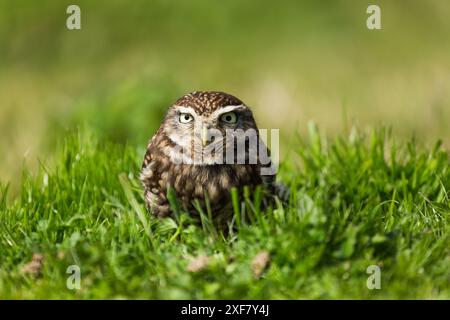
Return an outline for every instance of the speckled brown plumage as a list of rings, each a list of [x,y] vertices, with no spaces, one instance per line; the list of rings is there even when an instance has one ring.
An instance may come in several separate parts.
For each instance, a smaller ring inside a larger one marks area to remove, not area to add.
[[[230,201],[230,191],[233,186],[241,190],[246,185],[252,189],[259,185],[263,185],[270,191],[276,176],[261,176],[261,163],[227,164],[209,163],[205,164],[189,163],[190,158],[186,156],[184,162],[177,161],[180,157],[173,150],[180,146],[185,147],[194,153],[203,151],[197,151],[197,142],[185,139],[189,135],[195,136],[194,122],[206,127],[224,132],[226,128],[253,129],[258,129],[251,111],[242,101],[231,95],[220,92],[193,92],[178,99],[169,109],[165,118],[160,127],[149,143],[142,167],[141,180],[145,189],[145,200],[152,213],[160,218],[171,214],[167,195],[168,189],[172,188],[179,202],[186,211],[196,214],[193,202],[197,198],[204,205],[205,194],[208,198],[214,216],[229,216],[232,212]],[[226,116],[230,113],[218,114],[223,110],[232,109],[237,122],[232,124],[224,123],[220,117]],[[185,124],[181,123],[184,112],[193,112],[192,123]],[[217,139],[209,142],[219,149],[225,145],[225,141]],[[201,154],[206,160],[206,154]]]
[[[196,111],[204,115],[210,115],[214,111],[220,108],[225,106],[236,105],[245,105],[242,101],[235,97],[229,94],[222,92],[198,92],[198,91],[186,95],[178,99],[175,103],[175,105],[191,107]]]

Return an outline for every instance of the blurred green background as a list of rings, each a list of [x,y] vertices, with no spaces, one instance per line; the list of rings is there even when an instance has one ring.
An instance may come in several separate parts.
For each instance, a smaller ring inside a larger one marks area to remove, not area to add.
[[[413,1],[310,1],[212,0],[172,1],[164,0],[142,1],[22,1],[2,0],[0,8],[0,181],[19,181],[22,166],[35,167],[39,160],[51,161],[55,143],[69,128],[88,125],[102,137],[122,143],[127,142],[143,148],[159,124],[167,107],[179,96],[194,90],[222,90],[238,96],[253,108],[260,127],[279,128],[283,138],[287,140],[294,132],[303,133],[309,120],[313,120],[329,135],[346,132],[352,124],[360,127],[388,125],[400,137],[415,135],[425,143],[440,138],[449,143],[450,95],[450,2],[441,0]],[[369,4],[379,4],[382,15],[382,30],[372,31],[366,28],[366,9]],[[81,8],[82,30],[66,30],[66,7],[77,3]]]

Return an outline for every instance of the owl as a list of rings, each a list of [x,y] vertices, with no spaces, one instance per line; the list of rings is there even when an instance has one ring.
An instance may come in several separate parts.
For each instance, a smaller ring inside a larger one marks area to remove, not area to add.
[[[185,211],[198,216],[198,204],[205,208],[206,200],[214,218],[229,219],[233,214],[230,191],[234,186],[240,193],[246,185],[251,191],[261,185],[264,191],[270,194],[281,193],[279,185],[275,183],[276,174],[268,170],[272,165],[269,152],[260,138],[255,120],[249,107],[236,97],[223,92],[196,91],[179,98],[169,109],[161,125],[149,142],[142,166],[140,179],[144,187],[144,197],[148,208],[156,217],[165,217],[171,214],[168,198],[169,188],[173,192],[178,202]],[[263,162],[261,154],[265,155]]]

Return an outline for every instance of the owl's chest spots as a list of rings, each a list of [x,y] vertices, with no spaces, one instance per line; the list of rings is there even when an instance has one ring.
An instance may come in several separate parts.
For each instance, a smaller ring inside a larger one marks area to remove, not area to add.
[[[247,185],[255,185],[260,183],[256,177],[260,178],[255,169],[250,166],[241,165],[229,166],[224,165],[210,166],[180,165],[173,165],[167,170],[160,173],[159,186],[162,192],[166,192],[169,187],[173,188],[178,198],[183,204],[187,206],[195,199],[204,199],[206,195],[213,206],[228,200],[230,196],[230,192],[231,188]]]

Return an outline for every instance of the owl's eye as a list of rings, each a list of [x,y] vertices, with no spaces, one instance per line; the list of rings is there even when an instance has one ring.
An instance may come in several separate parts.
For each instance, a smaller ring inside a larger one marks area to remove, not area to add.
[[[194,119],[192,115],[188,113],[182,113],[179,115],[179,119],[180,123],[188,123],[192,121]]]
[[[237,117],[236,113],[233,112],[229,112],[224,114],[220,116],[221,121],[222,121],[229,124],[233,124],[237,122]]]

